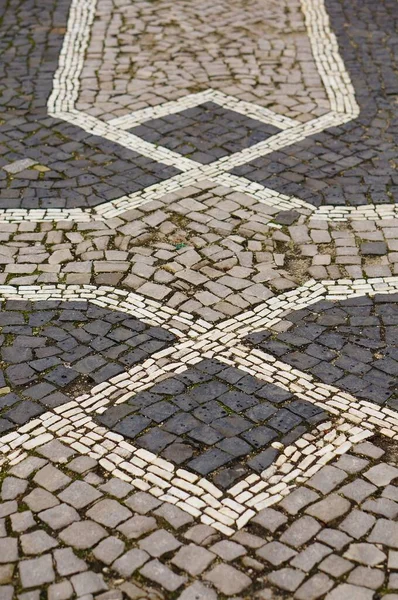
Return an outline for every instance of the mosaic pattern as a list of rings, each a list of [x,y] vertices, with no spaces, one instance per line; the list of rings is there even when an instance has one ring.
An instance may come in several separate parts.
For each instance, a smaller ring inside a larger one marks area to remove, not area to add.
[[[214,482],[226,488],[251,469],[259,473],[271,465],[277,455],[277,450],[269,448],[271,441],[279,441],[285,446],[304,434],[309,426],[327,418],[326,412],[310,403],[296,399],[289,392],[248,375],[238,369],[226,365],[216,360],[200,362],[180,375],[167,379],[132,397],[117,408],[110,408],[101,415],[99,422],[126,437],[134,440],[137,445],[202,475],[208,476],[221,467],[229,466],[214,477]]]
[[[288,364],[310,373],[325,383],[333,385],[366,400],[397,409],[397,396],[398,354],[397,347],[398,335],[398,294],[392,294],[387,296],[362,297],[341,301],[322,301],[313,305],[309,308],[297,311],[287,316],[288,330],[275,336],[270,332],[254,333],[246,340],[275,355]]]
[[[174,335],[158,327],[152,327],[133,317],[127,317],[125,313],[104,309],[86,302],[50,301],[35,303],[17,300],[8,302],[3,306],[0,316],[0,349],[2,368],[0,375],[3,394],[0,399],[0,432],[9,431],[52,408],[65,404],[78,393],[90,390],[96,384],[106,381],[168,346],[176,339]]]
[[[371,203],[378,204],[397,203],[398,193],[393,156],[397,153],[397,124],[396,96],[398,92],[398,82],[394,66],[394,50],[397,42],[396,23],[396,4],[391,0],[377,5],[370,1],[342,1],[326,0],[326,6],[333,29],[336,33],[341,53],[354,85],[357,100],[361,108],[359,117],[355,120],[278,151],[267,157],[262,157],[236,169],[232,172],[285,194],[295,196],[315,206],[327,204],[356,206]]]
[[[238,152],[268,138],[280,131],[277,127],[256,121],[246,116],[223,108],[214,103],[208,102],[197,107],[147,122],[130,130],[130,132],[146,140],[156,144],[160,144],[200,163],[207,164],[232,153]]]

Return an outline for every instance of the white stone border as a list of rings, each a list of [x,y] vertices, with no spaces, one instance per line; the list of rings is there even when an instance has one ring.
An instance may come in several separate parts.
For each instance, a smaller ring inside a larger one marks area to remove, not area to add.
[[[176,101],[136,111],[128,115],[106,122],[79,111],[75,107],[79,94],[81,73],[96,8],[96,0],[72,0],[67,30],[59,59],[59,65],[54,77],[53,90],[48,102],[49,115],[66,121],[94,134],[119,144],[149,158],[177,168],[183,173],[163,182],[91,209],[6,209],[0,211],[0,221],[16,222],[21,221],[71,220],[76,221],[104,220],[156,199],[171,191],[178,190],[204,180],[209,180],[252,195],[265,204],[286,209],[297,208],[318,218],[332,220],[390,218],[398,215],[398,208],[391,204],[356,207],[316,207],[300,199],[288,196],[228,173],[231,169],[284,147],[298,142],[327,128],[340,125],[357,117],[360,111],[355,98],[355,92],[339,52],[337,40],[330,28],[330,24],[323,0],[300,0],[314,59],[329,99],[331,112],[303,124],[251,103],[241,101],[214,90],[189,95]],[[280,133],[251,147],[219,160],[209,165],[201,165],[166,148],[147,142],[127,132],[127,129],[148,119],[166,115],[194,106],[208,100],[212,100],[226,107],[264,122],[272,123],[282,129]]]
[[[248,333],[266,327],[275,327],[290,310],[298,310],[322,299],[344,299],[355,296],[398,293],[398,276],[368,280],[311,281],[300,288],[269,300],[253,310],[214,326],[201,319],[195,320],[188,313],[180,313],[134,294],[108,287],[80,286],[0,286],[0,299],[24,299],[34,301],[48,299],[89,300],[98,305],[125,311],[150,323],[164,326],[179,337],[175,345],[157,353],[140,365],[93,388],[90,393],[53,410],[0,438],[0,464],[15,464],[23,459],[29,451],[53,439],[58,439],[79,453],[95,457],[104,469],[130,483],[137,489],[147,491],[162,500],[176,505],[195,517],[228,535],[242,527],[261,509],[276,504],[330,461],[350,450],[353,444],[379,433],[398,440],[398,412],[356,398],[330,385],[319,383],[309,374],[297,370],[260,350],[248,348],[241,340]],[[251,474],[225,492],[219,489],[209,481],[185,469],[181,469],[149,452],[135,447],[121,436],[96,425],[91,415],[105,411],[114,394],[120,404],[134,393],[147,388],[160,378],[183,371],[204,358],[216,358],[226,364],[230,364],[266,382],[273,383],[322,408],[331,415],[331,421],[319,425],[286,448],[277,442],[270,445],[281,452],[275,463],[260,475]],[[184,334],[177,325],[182,323],[187,330]]]

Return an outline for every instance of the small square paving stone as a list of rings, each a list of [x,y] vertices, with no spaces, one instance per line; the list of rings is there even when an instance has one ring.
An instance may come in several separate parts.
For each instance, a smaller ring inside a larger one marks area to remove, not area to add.
[[[85,549],[93,546],[102,539],[107,536],[106,530],[97,523],[90,521],[81,521],[83,522],[74,523],[62,531],[59,536],[65,543],[79,549]]]
[[[87,565],[84,560],[81,559],[74,554],[71,548],[67,548],[63,549],[55,550],[53,554],[55,560],[57,572],[62,576],[67,576],[84,571],[88,569]]]
[[[14,596],[14,587],[11,585],[0,585],[0,596],[1,600],[13,600]]]
[[[252,522],[257,524],[273,533],[280,527],[288,521],[287,517],[280,512],[275,510],[271,508],[265,508],[258,513],[252,520]]]
[[[14,513],[18,510],[18,506],[16,501],[12,500],[14,501],[9,501],[1,503],[0,504],[0,518],[3,518],[8,516]]]
[[[215,553],[223,560],[228,562],[232,561],[241,556],[245,555],[247,552],[245,548],[239,544],[235,542],[228,540],[222,540],[210,547],[210,551]]]
[[[187,580],[186,577],[177,575],[169,568],[156,559],[144,565],[144,566],[140,571],[141,575],[165,588],[168,592],[173,592],[180,588]]]
[[[348,473],[353,474],[357,473],[364,469],[369,465],[369,461],[359,457],[345,454],[339,458],[339,460],[331,465],[343,470]]]
[[[268,576],[268,581],[275,585],[281,589],[290,592],[294,592],[301,584],[305,577],[305,574],[302,572],[292,568],[286,567],[276,571],[271,572]]]
[[[174,529],[178,529],[193,522],[193,517],[178,507],[168,503],[164,503],[164,504],[154,511],[154,515],[166,520],[168,524],[172,526]]]
[[[202,583],[197,581],[185,589],[179,597],[179,600],[217,600],[217,595],[215,591]]]
[[[67,503],[79,510],[89,505],[102,496],[103,494],[90,485],[83,481],[74,481],[71,485],[58,495],[58,496],[62,501]]]
[[[94,459],[90,457],[86,456],[79,456],[68,463],[67,468],[79,474],[85,473],[89,470],[96,468],[98,462]]]
[[[66,486],[72,479],[66,475],[52,465],[48,464],[35,474],[33,481],[42,487],[49,491],[53,492],[61,488]]]
[[[23,532],[35,526],[36,522],[31,511],[25,511],[19,512],[11,515],[11,522],[12,530],[18,533]]]
[[[388,568],[398,570],[398,552],[390,550],[388,554]]]
[[[20,537],[22,548],[24,554],[37,555],[47,551],[57,546],[58,546],[58,542],[53,537],[49,536],[46,532],[39,530],[31,533],[25,534]]]
[[[37,452],[46,458],[53,462],[62,464],[67,462],[76,452],[63,444],[57,440],[53,440],[35,450]]]
[[[56,530],[66,527],[72,523],[80,520],[80,517],[77,511],[72,507],[64,503],[59,505],[41,512],[38,515],[39,518],[53,529]]]
[[[147,562],[150,558],[149,554],[144,551],[139,549],[133,548],[123,555],[115,560],[115,561],[112,565],[112,569],[117,571],[122,577],[129,577],[138,569]]]
[[[47,554],[40,557],[28,560],[21,561],[19,564],[19,569],[21,584],[23,588],[29,588],[42,586],[47,583],[52,583],[55,579],[55,575],[52,563],[52,559],[51,555]]]
[[[130,510],[116,501],[111,499],[106,499],[98,502],[90,509],[86,512],[86,516],[110,528],[114,528],[121,523],[127,520],[132,514]]]
[[[104,591],[108,589],[107,585],[104,581],[102,575],[95,573],[91,571],[86,571],[88,572],[81,573],[72,577],[71,580],[72,585],[78,597],[85,596],[89,594],[94,594],[98,592]]]
[[[304,487],[300,487],[292,492],[283,499],[279,504],[279,506],[292,515],[296,515],[301,509],[305,507],[319,499],[319,494],[309,489]]]
[[[215,560],[216,556],[204,548],[190,543],[188,546],[183,546],[172,559],[172,563],[181,569],[189,573],[191,576],[195,576],[199,575]]]
[[[5,563],[9,563],[17,561],[19,556],[18,551],[18,544],[17,539],[9,537],[5,537],[0,539],[0,563],[4,564]]]
[[[336,549],[337,550],[341,550],[343,547],[348,545],[352,540],[348,535],[342,532],[335,529],[326,528],[321,530],[317,537],[318,540],[323,542]]]
[[[364,587],[360,586],[356,586],[344,583],[339,585],[326,596],[325,600],[374,600],[374,592]]]
[[[358,478],[350,483],[345,485],[341,489],[340,487],[339,493],[342,494],[349,499],[354,501],[360,503],[366,498],[372,494],[377,491],[377,487],[361,479]]]
[[[374,543],[383,544],[389,547],[398,549],[398,523],[394,522],[390,520],[383,519],[379,519],[376,523],[369,537],[368,536],[368,541]]]
[[[184,535],[185,538],[197,544],[204,546],[208,545],[216,541],[219,536],[218,532],[212,527],[208,525],[202,524],[198,524],[190,528]]]
[[[73,589],[71,583],[65,580],[58,583],[52,584],[49,587],[47,591],[47,596],[48,600],[67,600],[73,596]]]
[[[334,467],[327,465],[321,469],[306,482],[308,486],[309,486],[324,494],[326,494],[330,492],[338,486],[348,475],[343,471]]]
[[[59,504],[58,499],[54,495],[47,491],[43,489],[39,488],[35,488],[29,495],[24,497],[24,501],[33,512],[39,512],[46,509],[51,508]]]
[[[297,553],[296,551],[281,543],[277,541],[272,541],[262,547],[256,551],[257,556],[265,560],[275,566],[278,566],[283,563],[295,556]]]
[[[105,484],[101,485],[99,489],[103,492],[107,493],[120,499],[125,497],[129,493],[132,491],[133,487],[128,483],[116,477],[111,479]]]
[[[354,565],[349,561],[335,554],[325,557],[325,560],[319,565],[319,569],[329,574],[333,577],[337,579],[344,575],[346,573],[354,568]]]
[[[376,520],[373,516],[366,513],[362,511],[354,509],[339,525],[339,529],[345,532],[353,538],[358,539],[364,536],[370,529],[374,524]]]
[[[315,600],[319,598],[329,591],[333,587],[334,583],[331,579],[324,574],[320,573],[316,573],[316,574],[304,583],[300,587],[295,593],[294,598],[298,600]]]
[[[349,511],[351,507],[349,502],[336,494],[331,494],[324,499],[307,508],[305,512],[325,523],[329,523],[340,517]]]
[[[209,581],[223,594],[230,596],[240,593],[252,584],[251,580],[248,576],[229,565],[221,564],[216,566],[210,571],[204,575],[204,578]]]
[[[280,538],[280,542],[287,544],[296,548],[306,543],[317,534],[321,527],[321,525],[313,518],[308,516],[304,516],[293,522],[291,526],[286,530]]]
[[[359,566],[354,569],[348,576],[347,583],[355,585],[360,585],[375,590],[382,586],[384,582],[385,576],[383,571],[379,569],[373,569],[366,567]]]
[[[328,555],[333,551],[327,546],[316,542],[308,546],[299,554],[294,557],[290,564],[293,567],[298,568],[303,571],[308,572],[314,567],[314,565],[321,561],[324,557]]]
[[[398,468],[397,468],[386,463],[381,463],[371,468],[366,472],[364,473],[364,477],[370,481],[370,482],[378,487],[386,486],[386,485],[390,484],[393,479],[398,478]]]
[[[3,584],[12,582],[13,575],[15,567],[15,565],[11,564],[7,564],[5,565],[0,565],[0,584]]]
[[[121,532],[123,535],[129,539],[137,539],[150,532],[157,528],[156,520],[152,517],[148,517],[139,515],[136,515],[118,527],[117,530]]]
[[[162,502],[150,494],[143,492],[137,492],[128,498],[125,502],[126,505],[134,511],[144,515],[156,508],[161,506]]]
[[[385,451],[370,442],[361,442],[363,443],[357,444],[353,447],[351,451],[356,454],[363,455],[377,460],[378,459],[385,454]]]
[[[25,459],[10,469],[10,473],[22,479],[26,479],[34,472],[45,465],[47,461],[41,458],[34,456],[30,456]]]
[[[152,556],[157,558],[178,548],[182,545],[172,534],[162,528],[161,530],[158,530],[139,542],[139,547],[147,552]]]
[[[371,566],[375,566],[383,562],[387,558],[385,553],[378,549],[375,545],[368,543],[352,543],[349,547],[344,554],[344,557],[364,565]]]
[[[24,480],[11,476],[4,479],[1,488],[1,497],[3,501],[13,500],[23,493],[26,489],[28,482]]]
[[[125,546],[123,541],[114,536],[110,536],[99,543],[93,551],[94,556],[99,560],[104,563],[108,565],[114,561],[124,552]]]

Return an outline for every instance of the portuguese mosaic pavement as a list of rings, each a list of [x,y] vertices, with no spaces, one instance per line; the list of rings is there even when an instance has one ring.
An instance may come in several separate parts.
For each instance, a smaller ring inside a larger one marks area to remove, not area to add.
[[[229,597],[262,600],[398,600],[398,251],[397,98],[398,9],[395,0],[244,0],[194,3],[183,0],[3,0],[0,12],[0,600],[172,600],[215,600]]]

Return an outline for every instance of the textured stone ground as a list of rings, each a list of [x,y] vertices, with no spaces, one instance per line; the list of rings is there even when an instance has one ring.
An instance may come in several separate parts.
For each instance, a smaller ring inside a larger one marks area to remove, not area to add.
[[[15,0],[0,7],[0,600],[214,600],[227,598],[263,600],[398,600],[398,177],[397,173],[398,11],[395,0],[267,0],[195,2],[158,0]]]

